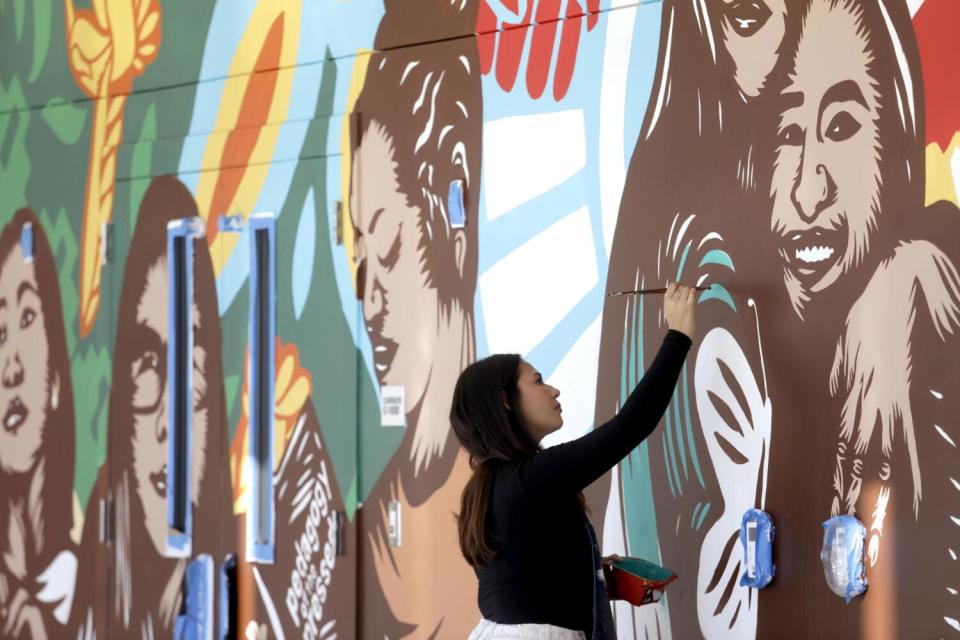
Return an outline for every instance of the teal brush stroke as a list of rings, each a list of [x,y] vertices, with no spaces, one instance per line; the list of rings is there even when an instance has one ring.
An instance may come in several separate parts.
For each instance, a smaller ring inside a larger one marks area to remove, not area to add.
[[[704,291],[700,296],[698,302],[701,303],[711,299],[717,299],[727,304],[733,311],[737,311],[736,305],[729,292],[723,284],[713,283],[708,290]]]
[[[684,442],[682,433],[683,425],[680,415],[680,391],[676,388],[672,402],[673,407],[674,419],[673,425],[675,429],[675,435],[677,446],[679,452],[684,474],[684,480],[689,480],[689,472],[686,453],[686,447]]]
[[[697,521],[695,529],[699,531],[704,522],[709,511],[711,506],[711,502],[707,502],[703,510],[700,514],[699,520]]]
[[[732,260],[728,253],[719,249],[714,249],[709,251],[704,255],[699,264],[700,267],[709,264],[715,264],[725,266],[734,271],[736,271]]]
[[[667,469],[668,474],[672,474],[676,485],[678,494],[683,496],[682,485],[679,476],[678,465],[676,461],[676,453],[673,438],[673,430],[672,423],[669,412],[665,414],[666,422],[666,427],[665,431],[666,435],[667,447],[669,454]]]
[[[700,466],[697,451],[694,440],[692,426],[689,397],[690,396],[688,383],[687,368],[685,364],[682,371],[682,384],[684,404],[684,414],[688,441],[691,454],[691,458],[696,476],[701,487],[705,489],[705,483]]]
[[[669,465],[666,442],[666,438],[661,440],[663,448],[663,455],[665,463],[666,474],[670,490],[673,497],[677,497],[677,493],[675,488],[673,482],[672,476],[669,471]]]
[[[703,505],[703,502],[698,502],[696,506],[692,515],[690,524],[691,528],[695,528],[695,522],[697,518],[699,512]]]

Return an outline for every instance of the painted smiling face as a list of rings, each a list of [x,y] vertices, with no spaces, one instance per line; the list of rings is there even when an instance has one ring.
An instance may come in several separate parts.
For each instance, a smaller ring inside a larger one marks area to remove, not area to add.
[[[355,255],[360,267],[358,274],[358,294],[363,304],[365,323],[372,347],[376,373],[380,384],[404,384],[407,407],[417,406],[427,387],[436,344],[436,330],[441,319],[438,290],[430,284],[423,249],[425,245],[419,210],[411,204],[399,185],[393,140],[379,124],[372,120],[354,157],[351,214],[356,239]]]
[[[715,5],[720,11],[723,43],[734,64],[736,81],[742,94],[748,97],[756,97],[765,86],[769,75],[778,60],[777,53],[785,34],[786,12],[786,0],[716,0]]]
[[[137,346],[128,373],[132,379],[133,453],[133,470],[147,529],[157,552],[161,553],[165,548],[167,501],[167,440],[168,436],[166,367],[167,349],[167,261],[163,258],[148,270],[145,285],[137,308],[135,334],[131,339]],[[193,353],[193,405],[191,443],[191,489],[193,505],[197,505],[204,472],[208,424],[205,402],[207,383],[205,376],[205,349],[195,343]],[[194,306],[194,325],[195,333],[199,314]]]
[[[878,141],[879,95],[869,70],[873,57],[857,4],[816,0],[810,7],[795,56],[793,69],[782,95],[783,104],[771,191],[773,202],[771,228],[778,239],[785,284],[798,316],[811,298],[830,287],[862,263],[879,216],[881,148]]]
[[[0,470],[9,474],[26,473],[34,467],[42,444],[51,406],[58,402],[59,382],[50,369],[48,340],[45,334],[45,323],[34,265],[25,261],[19,245],[13,249],[0,267],[0,376],[0,416]]]

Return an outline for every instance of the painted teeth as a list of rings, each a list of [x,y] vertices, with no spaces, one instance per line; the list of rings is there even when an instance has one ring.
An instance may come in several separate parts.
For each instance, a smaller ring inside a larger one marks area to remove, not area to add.
[[[834,248],[825,246],[815,246],[811,247],[806,247],[802,249],[797,249],[795,256],[797,259],[807,263],[816,263],[830,258],[834,253]]]
[[[375,347],[375,352],[380,353],[382,353],[386,351],[387,350],[385,346],[380,345]]]
[[[387,369],[387,365],[385,364],[381,364],[375,363],[375,368],[376,368],[378,372],[383,372]]]

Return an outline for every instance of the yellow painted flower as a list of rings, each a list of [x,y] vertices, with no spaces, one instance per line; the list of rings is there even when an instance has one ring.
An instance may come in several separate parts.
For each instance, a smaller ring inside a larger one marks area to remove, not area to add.
[[[64,0],[68,60],[73,78],[84,94],[93,99],[93,117],[81,241],[79,287],[79,332],[81,337],[88,335],[95,322],[100,303],[101,227],[111,220],[114,197],[117,153],[122,140],[124,105],[132,89],[133,78],[140,75],[157,56],[161,40],[161,13],[158,0],[93,0],[93,8],[76,10],[72,0]]]

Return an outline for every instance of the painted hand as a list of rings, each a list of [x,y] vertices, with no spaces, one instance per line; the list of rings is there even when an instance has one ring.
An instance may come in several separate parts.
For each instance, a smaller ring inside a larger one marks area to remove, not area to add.
[[[526,84],[530,98],[539,99],[544,91],[552,68],[553,70],[553,98],[560,101],[566,94],[573,76],[581,34],[582,22],[586,21],[587,32],[594,30],[599,18],[599,0],[568,0],[565,13],[561,14],[564,3],[559,0],[483,0],[478,15],[477,30],[482,73],[487,74],[496,66],[495,74],[499,86],[508,93],[513,89],[529,39],[529,52],[527,56]],[[560,31],[556,59],[553,54],[558,30]]]
[[[42,615],[36,605],[32,604],[29,594],[22,587],[14,595],[7,609],[7,614],[2,633],[3,637],[19,638],[25,628],[29,630],[28,636],[34,638],[46,638]]]
[[[890,495],[891,457],[894,443],[904,443],[910,466],[914,515],[918,516],[922,490],[914,421],[910,399],[912,362],[911,343],[918,310],[918,288],[923,293],[930,319],[941,340],[960,325],[960,280],[951,262],[930,242],[919,241],[901,244],[890,259],[881,264],[848,314],[845,329],[837,344],[830,380],[830,394],[843,400],[834,482],[832,513],[855,513],[864,477],[879,481],[879,493],[874,505],[868,549],[872,564],[876,563],[879,552],[879,540]],[[873,433],[879,424],[880,434]]]

